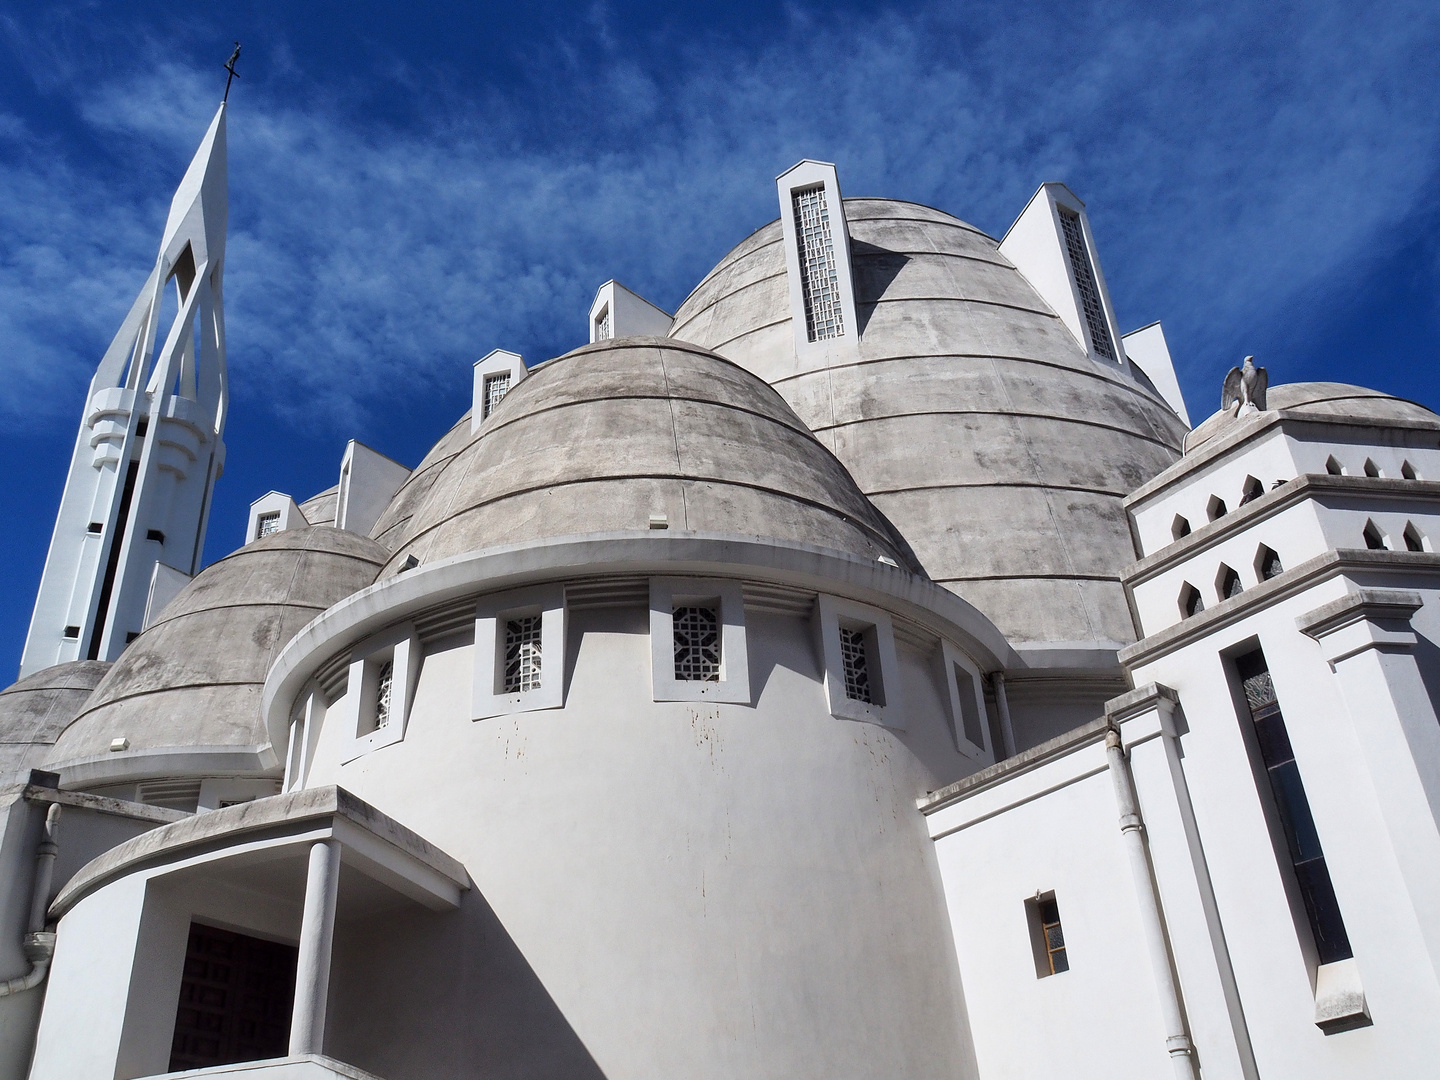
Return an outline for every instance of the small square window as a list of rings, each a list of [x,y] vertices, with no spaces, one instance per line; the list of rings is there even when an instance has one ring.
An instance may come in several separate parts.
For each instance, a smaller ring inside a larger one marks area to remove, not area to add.
[[[831,713],[838,717],[875,723],[897,728],[904,726],[898,699],[898,665],[890,616],[884,611],[821,593],[817,601],[816,612],[824,662],[825,684]]]
[[[564,705],[566,612],[563,586],[555,585],[513,591],[484,598],[477,604],[471,718],[477,720],[520,712],[559,708]]]
[[[506,620],[505,666],[504,679],[506,693],[522,693],[538,689],[541,683],[542,657],[542,615],[534,614]]]
[[[1027,921],[1029,925],[1037,977],[1044,978],[1070,970],[1063,929],[1054,892],[1039,895],[1026,901]]]
[[[672,621],[675,653],[675,678],[680,681],[718,682],[720,677],[720,627],[717,608],[697,605],[674,608]]]
[[[413,626],[404,624],[376,635],[359,646],[353,652],[343,705],[345,729],[352,733],[352,742],[342,757],[342,763],[404,739],[410,705],[417,681],[421,654]]]
[[[97,535],[103,532],[103,524],[100,522],[90,522],[87,527],[87,532],[90,534]]]
[[[482,418],[488,418],[508,392],[511,382],[511,373],[507,371],[484,376],[484,397]]]
[[[654,701],[714,701],[750,704],[750,694],[743,586],[739,582],[716,579],[655,578],[650,581],[650,619],[653,696]]]
[[[869,704],[874,704],[870,680],[865,628],[851,628],[842,626],[839,631],[845,690],[847,698]]]
[[[163,544],[165,541],[165,535],[163,531],[156,529],[148,529],[146,536],[147,541],[157,542]]]
[[[273,512],[260,515],[257,520],[255,540],[261,539],[280,530],[280,512]]]
[[[78,639],[80,632],[80,627],[76,625],[68,625],[64,627],[63,636],[65,639],[74,640]]]

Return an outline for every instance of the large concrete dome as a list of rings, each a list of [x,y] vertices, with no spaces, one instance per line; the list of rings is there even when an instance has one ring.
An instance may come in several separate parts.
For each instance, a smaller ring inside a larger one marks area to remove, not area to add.
[[[333,528],[313,527],[279,532],[248,545],[206,568],[164,608],[158,621],[129,645],[95,688],[81,712],[58,738],[51,761],[79,771],[65,777],[67,783],[146,774],[205,771],[205,758],[225,757],[229,771],[255,769],[269,740],[260,712],[261,689],[268,669],[281,648],[311,619],[328,607],[372,583],[388,552],[366,537]],[[114,738],[129,741],[123,753],[110,751]]]
[[[942,211],[893,200],[846,199],[859,325],[858,356],[803,364],[796,358],[780,222],[767,224],[729,253],[678,310],[671,335],[718,352],[767,380],[846,466],[873,503],[900,529],[932,577],[976,605],[1015,642],[1125,643],[1136,637],[1118,574],[1135,556],[1122,502],[1124,495],[1177,459],[1185,426],[1154,393],[1115,368],[1092,361],[991,238]]]
[[[59,664],[33,673],[0,692],[0,784],[8,782],[46,757],[59,736],[81,711],[91,693],[111,666],[109,662],[84,660]]]
[[[669,532],[727,533],[805,543],[917,568],[903,540],[860,491],[836,457],[821,445],[774,390],[738,365],[694,346],[657,337],[605,340],[533,368],[472,436],[468,418],[451,430],[415,471],[371,532],[395,552],[383,576],[400,571],[412,555],[421,564],[496,546],[591,533],[649,529],[663,521]]]
[[[1375,390],[1355,385],[1329,382],[1298,382],[1269,387],[1266,401],[1267,411],[1280,411],[1298,417],[1342,418],[1364,424],[1392,427],[1396,422],[1440,426],[1440,416],[1425,406]],[[1191,432],[1184,441],[1187,453],[1206,443],[1235,418],[1231,412],[1222,410],[1213,414]]]

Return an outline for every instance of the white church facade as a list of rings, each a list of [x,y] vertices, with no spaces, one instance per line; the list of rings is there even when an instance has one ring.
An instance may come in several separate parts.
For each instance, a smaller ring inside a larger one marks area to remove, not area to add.
[[[1064,184],[1044,184],[999,242],[943,211],[883,198],[843,198],[834,166],[805,160],[777,179],[778,217],[729,252],[671,315],[612,280],[598,289],[579,349],[534,365],[499,347],[475,362],[473,400],[414,470],[352,440],[328,491],[260,494],[233,554],[199,566],[211,494],[224,465],[224,105],[177,193],[156,266],[91,385],[17,683],[0,693],[0,1080],[575,1078],[1336,1078],[1429,1075],[1440,1052],[1440,629],[1440,417],[1423,406],[1349,384],[1273,385],[1249,362],[1227,381],[1224,408],[1192,428],[1159,323],[1126,334],[1116,322],[1084,205]],[[163,327],[161,292],[172,287],[179,314]]]

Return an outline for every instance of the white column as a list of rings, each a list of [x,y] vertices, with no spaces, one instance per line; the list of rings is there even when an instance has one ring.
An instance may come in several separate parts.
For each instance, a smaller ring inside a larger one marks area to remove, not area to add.
[[[310,850],[288,1053],[293,1056],[322,1053],[340,866],[341,844],[334,838],[315,842]]]
[[[1417,639],[1409,620],[1423,603],[1418,593],[1385,589],[1361,589],[1297,619],[1299,630],[1316,640],[1335,675],[1368,766],[1377,798],[1434,973],[1440,976],[1440,723],[1412,651]]]

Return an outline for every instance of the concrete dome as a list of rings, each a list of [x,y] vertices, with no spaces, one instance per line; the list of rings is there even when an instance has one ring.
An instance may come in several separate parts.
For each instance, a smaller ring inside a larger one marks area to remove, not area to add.
[[[0,692],[0,784],[13,779],[15,774],[33,766],[49,754],[49,748],[80,712],[93,690],[111,666],[110,662],[85,660],[60,664],[35,672]]]
[[[729,253],[680,306],[671,335],[712,349],[768,380],[845,465],[874,504],[899,528],[931,575],[980,608],[1015,642],[1124,643],[1136,636],[1118,576],[1135,555],[1122,503],[1126,494],[1177,459],[1185,426],[1154,393],[1114,367],[1092,361],[991,238],[952,216],[913,203],[846,198],[859,326],[858,356],[803,364],[796,358],[780,223],[767,224]]]
[[[467,419],[450,431],[412,475],[371,532],[395,552],[382,576],[397,572],[412,554],[421,564],[500,545],[591,533],[651,529],[652,518],[662,514],[670,532],[725,533],[800,542],[917,568],[902,539],[859,490],[842,465],[820,444],[775,391],[744,369],[705,350],[661,337],[610,340],[579,349],[531,370],[472,437]]]
[[[185,761],[183,754],[239,754],[232,767],[239,770],[246,754],[256,759],[269,740],[260,713],[261,688],[272,661],[289,639],[322,610],[372,583],[388,552],[366,537],[333,528],[315,527],[278,532],[249,544],[205,569],[164,608],[158,621],[126,648],[56,744],[52,760],[60,765],[100,758],[76,780],[144,774],[149,760],[156,764],[150,774],[204,771],[203,761]],[[129,739],[128,751],[113,754],[109,748],[113,738]],[[162,768],[162,755],[182,755]]]
[[[1269,387],[1266,398],[1267,411],[1280,411],[1299,417],[1345,418],[1362,424],[1371,423],[1386,427],[1396,422],[1426,424],[1440,427],[1440,415],[1419,404],[1378,391],[1350,384],[1327,382],[1299,382]],[[1217,411],[1194,429],[1185,440],[1186,453],[1192,451],[1215,436],[1227,422],[1236,419],[1228,411]]]

